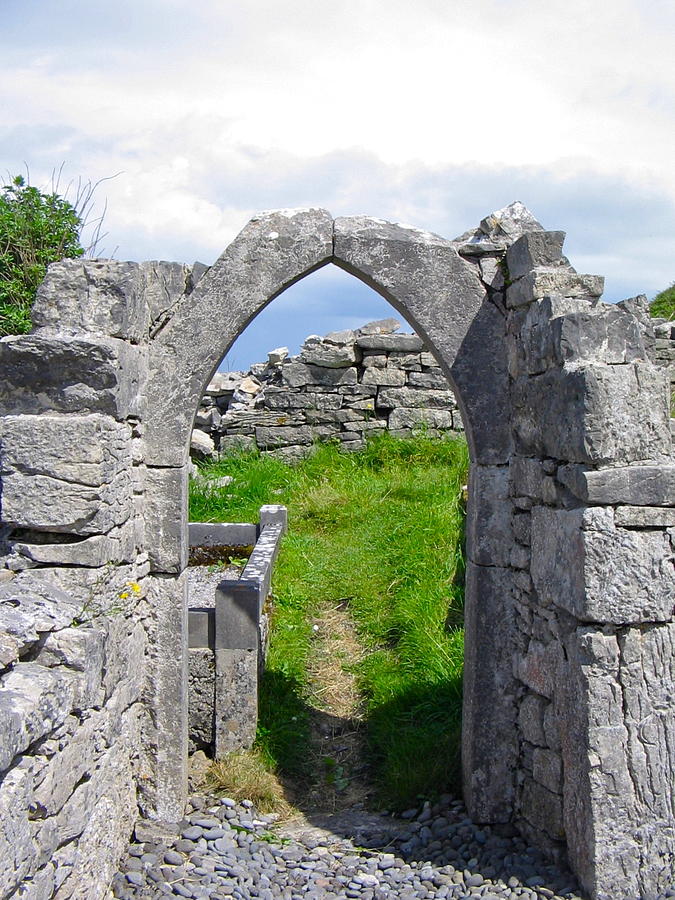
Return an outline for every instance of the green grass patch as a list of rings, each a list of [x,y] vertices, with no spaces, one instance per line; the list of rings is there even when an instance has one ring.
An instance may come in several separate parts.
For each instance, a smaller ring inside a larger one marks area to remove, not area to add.
[[[655,296],[650,305],[650,312],[653,317],[664,318],[670,320],[675,320],[675,283]]]
[[[384,434],[370,441],[362,452],[342,453],[336,444],[319,445],[312,456],[294,466],[252,452],[233,455],[203,471],[208,475],[233,475],[233,482],[222,489],[211,489],[201,478],[191,489],[190,519],[203,521],[254,520],[262,503],[283,503],[288,507],[290,527],[277,564],[274,581],[275,607],[270,652],[262,690],[258,746],[270,765],[282,773],[301,775],[307,757],[308,717],[306,664],[311,650],[311,616],[319,604],[344,602],[349,608],[368,654],[354,669],[366,705],[370,751],[382,803],[400,809],[418,798],[458,787],[463,649],[463,489],[467,476],[468,452],[463,440],[420,437],[404,440]]]

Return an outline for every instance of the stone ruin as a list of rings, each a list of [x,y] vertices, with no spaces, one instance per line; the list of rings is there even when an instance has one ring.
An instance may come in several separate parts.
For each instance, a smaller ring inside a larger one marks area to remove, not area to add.
[[[458,404],[438,363],[416,334],[397,333],[402,323],[392,318],[369,323],[357,329],[332,332],[322,337],[311,334],[305,341],[299,355],[290,358],[286,347],[269,351],[267,363],[256,363],[246,372],[217,372],[209,384],[198,409],[191,441],[191,451],[197,458],[212,457],[235,448],[255,448],[291,461],[307,455],[315,441],[337,440],[343,449],[362,449],[367,436],[387,430],[398,436],[408,436],[421,429],[430,436],[464,431]]]
[[[52,266],[35,302],[33,334],[0,340],[0,424],[4,566],[0,574],[0,896],[102,898],[137,818],[166,823],[181,819],[185,802],[187,742],[186,509],[190,434],[202,396],[225,352],[254,316],[288,286],[330,262],[377,290],[414,328],[448,379],[462,416],[471,456],[467,541],[463,747],[463,791],[470,814],[479,823],[512,823],[533,843],[568,861],[592,898],[657,898],[675,880],[675,568],[675,481],[667,370],[649,358],[657,346],[643,297],[610,306],[600,300],[603,278],[576,273],[562,253],[563,233],[544,230],[521,204],[512,204],[454,242],[416,229],[361,216],[335,219],[325,209],[281,210],[255,216],[210,269],[166,263],[71,260]]]

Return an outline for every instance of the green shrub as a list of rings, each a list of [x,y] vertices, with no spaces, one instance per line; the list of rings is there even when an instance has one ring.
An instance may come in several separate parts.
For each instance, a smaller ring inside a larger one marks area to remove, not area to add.
[[[9,185],[4,185],[0,197],[0,336],[27,333],[31,328],[31,308],[39,285],[44,278],[48,264],[64,258],[75,258],[83,255],[85,251],[80,244],[79,236],[83,221],[73,205],[55,192],[45,193],[27,183],[22,176],[16,176]]]
[[[650,305],[650,312],[653,317],[663,318],[671,320],[675,320],[675,283],[655,296]]]

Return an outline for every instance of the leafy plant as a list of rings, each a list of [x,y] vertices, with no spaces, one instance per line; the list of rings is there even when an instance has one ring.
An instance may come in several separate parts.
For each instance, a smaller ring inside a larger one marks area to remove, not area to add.
[[[78,181],[72,203],[58,192],[60,172],[52,177],[52,191],[45,192],[32,185],[21,175],[15,176],[10,183],[3,186],[0,196],[0,336],[27,333],[31,328],[31,310],[38,287],[44,278],[49,264],[65,258],[77,258],[94,251],[101,237],[100,231],[103,215],[93,221],[92,241],[87,248],[83,247],[80,240],[83,228],[87,225],[92,207],[94,192],[100,182],[95,183]]]
[[[653,317],[664,318],[670,320],[675,320],[675,282],[673,284],[655,296],[650,305],[650,312]]]

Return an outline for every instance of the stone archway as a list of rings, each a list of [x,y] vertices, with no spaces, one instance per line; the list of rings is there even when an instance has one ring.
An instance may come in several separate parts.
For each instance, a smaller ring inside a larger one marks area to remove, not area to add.
[[[463,415],[472,460],[470,520],[476,527],[468,533],[467,657],[470,671],[481,671],[481,679],[467,678],[463,734],[466,796],[472,813],[481,821],[506,821],[512,816],[516,763],[516,685],[509,670],[512,647],[510,598],[502,585],[485,577],[484,568],[509,566],[512,539],[503,528],[510,511],[507,481],[511,438],[509,428],[505,317],[475,264],[462,258],[455,243],[426,232],[365,217],[333,219],[325,210],[275,211],[253,219],[192,292],[172,310],[171,318],[150,343],[150,375],[145,457],[150,483],[162,508],[172,492],[176,506],[155,516],[165,518],[168,526],[157,535],[154,571],[179,572],[185,567],[184,529],[170,526],[181,521],[185,489],[185,465],[192,421],[205,387],[225,352],[256,314],[287,287],[323,265],[334,263],[367,283],[392,304],[425,340],[453,387]],[[473,635],[486,616],[492,621],[488,638]],[[473,537],[492,522],[492,537]],[[485,739],[488,715],[490,739]],[[177,643],[174,656],[183,652]],[[471,611],[480,606],[480,617]]]
[[[52,268],[35,305],[33,334],[0,341],[0,420],[3,528],[9,548],[5,564],[20,572],[21,596],[49,596],[55,607],[80,594],[96,613],[90,631],[70,634],[68,615],[59,626],[73,643],[37,663],[9,642],[14,689],[59,684],[61,706],[46,717],[27,700],[1,748],[7,765],[18,758],[7,791],[21,775],[23,800],[7,802],[30,835],[32,744],[73,710],[62,753],[98,752],[92,720],[106,729],[110,746],[87,775],[93,825],[74,844],[85,886],[93,853],[109,844],[108,867],[130,822],[127,799],[135,791],[145,816],[180,819],[186,787],[186,605],[185,600],[187,449],[192,420],[204,387],[229,345],[261,309],[284,289],[323,264],[335,263],[379,291],[426,340],[455,390],[462,410],[472,457],[468,544],[463,765],[465,797],[473,817],[484,822],[512,822],[532,841],[555,855],[566,855],[590,895],[601,900],[622,896],[658,897],[675,877],[675,565],[675,484],[666,377],[649,359],[650,331],[639,299],[613,306],[599,302],[603,279],[576,273],[562,255],[562,232],[546,232],[516,204],[484,220],[479,229],[454,241],[373,218],[334,219],[324,210],[277,211],[254,218],[195,287],[196,271],[176,264],[69,260]],[[137,587],[142,603],[116,612],[127,584]],[[17,877],[33,877],[41,864],[37,852]],[[105,816],[93,814],[96,797],[110,798]],[[88,639],[92,650],[79,659],[71,649]],[[59,750],[52,778],[65,779]]]

